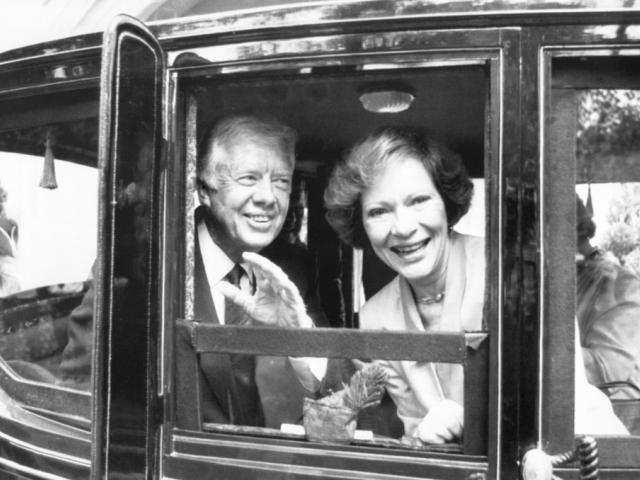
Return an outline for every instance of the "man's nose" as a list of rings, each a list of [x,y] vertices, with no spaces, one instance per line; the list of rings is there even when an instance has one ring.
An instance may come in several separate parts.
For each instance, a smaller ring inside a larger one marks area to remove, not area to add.
[[[271,204],[275,203],[276,199],[274,192],[274,186],[271,180],[268,176],[265,176],[256,184],[253,199],[256,203],[265,204]]]
[[[391,234],[402,237],[409,237],[417,230],[417,223],[414,214],[408,209],[402,207],[397,209],[394,219],[394,222],[391,228]]]

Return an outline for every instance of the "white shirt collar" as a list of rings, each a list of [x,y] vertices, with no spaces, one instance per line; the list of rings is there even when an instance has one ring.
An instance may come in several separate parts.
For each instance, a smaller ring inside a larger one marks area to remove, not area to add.
[[[203,262],[206,274],[210,287],[213,287],[223,280],[226,275],[231,271],[235,264],[213,240],[210,235],[204,221],[201,221],[198,225],[198,239]]]

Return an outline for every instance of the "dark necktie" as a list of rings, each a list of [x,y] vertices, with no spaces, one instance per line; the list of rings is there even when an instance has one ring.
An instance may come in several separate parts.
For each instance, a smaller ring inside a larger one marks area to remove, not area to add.
[[[230,325],[246,325],[250,320],[243,310],[233,302],[226,298],[225,299],[225,324]],[[239,264],[235,264],[231,271],[226,275],[225,280],[242,290],[241,285],[241,278],[246,275],[244,270]]]
[[[231,423],[259,426],[263,425],[263,417],[261,404],[255,378],[255,359],[254,355],[231,354],[230,358],[237,395],[234,409],[232,405]],[[245,325],[249,323],[249,319],[242,309],[230,300],[225,299],[225,325]],[[241,289],[240,279],[247,274],[240,265],[236,264],[225,278],[230,283]]]

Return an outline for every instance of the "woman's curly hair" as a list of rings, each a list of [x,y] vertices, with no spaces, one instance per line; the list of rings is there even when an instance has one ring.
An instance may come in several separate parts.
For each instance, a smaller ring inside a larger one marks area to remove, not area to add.
[[[327,220],[343,242],[363,249],[368,243],[361,216],[361,197],[363,192],[372,185],[375,178],[390,162],[401,159],[414,158],[421,162],[432,179],[437,190],[444,202],[448,225],[452,227],[468,211],[473,193],[473,185],[460,157],[443,145],[416,129],[405,127],[384,127],[376,130],[358,142],[334,168],[324,194],[324,199],[327,210]]]

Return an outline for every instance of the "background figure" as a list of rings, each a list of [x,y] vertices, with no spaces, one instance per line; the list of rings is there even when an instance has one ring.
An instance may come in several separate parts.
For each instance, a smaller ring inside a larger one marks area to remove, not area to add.
[[[596,227],[580,198],[576,196],[577,220],[577,254],[576,258],[577,274],[576,310],[583,356],[587,377],[590,383],[597,386],[613,382],[628,382],[632,386],[610,389],[610,396],[615,399],[628,398],[640,398],[640,326],[640,279],[634,274],[608,258],[607,254],[589,244],[594,235]]]
[[[0,185],[0,297],[7,296],[20,290],[20,283],[18,277],[17,262],[18,224],[8,216],[6,211],[7,193],[5,189]]]
[[[294,173],[292,180],[291,190],[289,202],[289,208],[284,223],[280,232],[275,241],[280,240],[292,245],[294,245],[306,250],[306,230],[304,233],[304,241],[301,237],[303,224],[305,223],[306,191],[306,187],[304,179]]]

